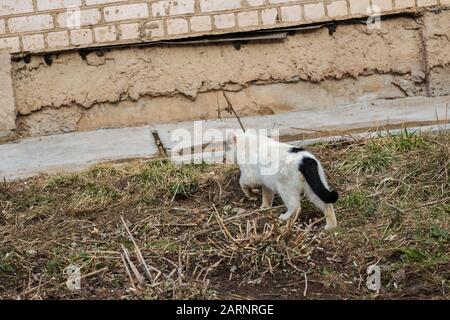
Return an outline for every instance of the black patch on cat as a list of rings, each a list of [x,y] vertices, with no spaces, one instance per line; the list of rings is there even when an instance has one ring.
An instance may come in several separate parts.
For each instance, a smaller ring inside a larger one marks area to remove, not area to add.
[[[291,153],[297,153],[305,151],[305,149],[300,147],[291,147],[288,152]]]
[[[315,159],[306,157],[302,161],[299,166],[299,169],[305,178],[306,181],[311,188],[314,193],[324,202],[328,204],[330,203],[334,203],[338,200],[339,196],[337,192],[328,190],[324,185],[320,177],[319,173],[318,164]]]

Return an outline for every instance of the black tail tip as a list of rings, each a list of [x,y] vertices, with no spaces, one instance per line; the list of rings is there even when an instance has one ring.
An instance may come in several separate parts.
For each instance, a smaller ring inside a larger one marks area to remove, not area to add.
[[[330,203],[334,203],[338,201],[339,197],[339,196],[338,192],[334,191],[331,191],[328,196],[327,202]]]

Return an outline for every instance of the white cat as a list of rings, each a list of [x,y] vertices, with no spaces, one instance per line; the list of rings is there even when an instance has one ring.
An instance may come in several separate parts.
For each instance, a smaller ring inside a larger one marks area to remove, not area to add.
[[[337,222],[332,204],[338,200],[338,193],[330,190],[325,177],[324,171],[319,161],[309,152],[291,145],[275,141],[265,136],[247,133],[234,133],[228,140],[233,154],[237,159],[241,171],[240,184],[243,191],[250,200],[257,200],[252,195],[252,188],[262,187],[262,208],[268,208],[272,206],[274,195],[279,194],[288,210],[278,218],[287,221],[297,210],[301,210],[300,204],[301,194],[305,195],[325,214],[326,222],[325,230],[330,230],[337,227]]]

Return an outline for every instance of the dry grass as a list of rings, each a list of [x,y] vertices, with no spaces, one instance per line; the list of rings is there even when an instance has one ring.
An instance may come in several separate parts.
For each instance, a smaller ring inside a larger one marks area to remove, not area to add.
[[[44,299],[49,298],[153,299],[278,298],[328,298],[369,299],[377,297],[389,299],[406,298],[448,299],[450,295],[449,277],[450,273],[450,184],[449,180],[450,134],[417,135],[405,133],[399,136],[352,143],[336,143],[311,147],[325,165],[332,185],[342,193],[336,208],[340,228],[332,233],[323,231],[322,215],[311,205],[303,203],[303,212],[296,222],[287,224],[275,219],[284,209],[279,201],[272,210],[257,210],[259,203],[244,201],[237,182],[239,173],[236,167],[199,165],[178,166],[162,161],[97,166],[80,174],[45,176],[0,186],[0,298]],[[79,265],[83,274],[81,291],[70,292],[65,285],[64,269],[71,264]],[[383,287],[378,295],[365,287],[366,268],[375,263],[381,266]]]

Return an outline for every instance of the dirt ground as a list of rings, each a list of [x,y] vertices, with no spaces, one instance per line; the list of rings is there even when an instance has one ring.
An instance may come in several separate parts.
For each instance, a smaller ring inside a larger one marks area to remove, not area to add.
[[[297,220],[289,223],[281,222],[276,217],[285,210],[278,198],[272,210],[258,210],[260,203],[245,201],[238,185],[239,170],[235,166],[215,165],[175,165],[165,161],[136,161],[131,163],[96,166],[82,173],[44,176],[13,183],[0,183],[0,298],[11,299],[263,299],[448,299],[450,295],[450,179],[450,134],[418,135],[405,133],[397,137],[387,137],[367,141],[337,142],[310,147],[323,163],[331,185],[342,195],[335,207],[340,228],[332,232],[324,231],[324,220],[320,212],[306,201],[302,205],[303,211]],[[378,294],[366,288],[367,267],[374,264],[380,265],[382,287]],[[71,291],[66,286],[67,275],[63,271],[70,265],[81,267],[81,290]]]

